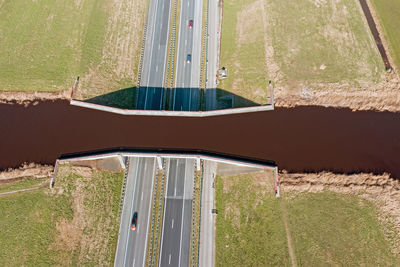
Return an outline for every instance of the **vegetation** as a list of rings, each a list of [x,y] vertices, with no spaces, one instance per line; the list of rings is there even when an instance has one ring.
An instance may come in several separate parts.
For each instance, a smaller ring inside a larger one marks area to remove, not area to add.
[[[39,91],[52,92],[71,89],[77,76],[80,76],[80,82],[75,97],[82,99],[87,99],[123,89],[135,89],[136,83],[141,43],[143,32],[144,17],[147,1],[85,0],[81,1],[43,0],[32,1],[28,0],[15,1],[9,0],[2,0],[0,6],[0,91],[24,91],[28,92]],[[105,100],[100,98],[93,101]],[[119,96],[119,93],[111,96]],[[110,101],[109,97],[104,99]]]
[[[366,21],[359,2],[347,0],[331,1],[285,0],[281,1],[263,0],[237,0],[224,2],[223,13],[221,59],[220,67],[228,67],[228,77],[220,82],[221,89],[253,102],[263,104],[268,103],[268,81],[288,91],[295,92],[304,88],[317,90],[329,86],[342,86],[355,87],[372,85],[383,80],[384,74],[384,65]],[[392,23],[394,29],[397,23]],[[396,21],[393,14],[392,21]]]
[[[400,19],[400,1],[396,0],[384,0],[386,1],[378,0],[371,0],[371,1],[378,16],[380,24],[383,27],[385,39],[389,42],[389,49],[392,56],[397,69],[400,69],[400,29],[398,23]]]
[[[371,266],[396,266],[400,264],[400,257],[392,253],[390,242],[383,233],[383,228],[392,226],[382,222],[378,219],[379,213],[376,206],[370,202],[355,195],[342,194],[326,191],[319,193],[282,193],[279,199],[274,197],[272,176],[265,175],[263,179],[258,173],[233,176],[216,176],[216,197],[218,214],[217,219],[216,242],[216,263],[220,266],[276,266],[291,265],[291,259],[287,240],[290,238],[295,260],[298,266],[314,266],[333,265],[352,266],[356,265]],[[288,227],[287,232],[284,225]]]
[[[47,180],[43,179],[41,179],[29,177],[28,178],[17,182],[15,182],[8,184],[0,185],[0,193],[9,192],[23,189],[32,188],[38,186]]]
[[[118,214],[123,177],[123,173],[114,173],[103,171],[92,171],[88,169],[81,171],[68,165],[61,165],[56,180],[55,189],[44,187],[37,190],[8,195],[0,196],[0,226],[2,230],[0,234],[0,266],[23,266],[76,265],[112,265],[117,242],[119,223]]]

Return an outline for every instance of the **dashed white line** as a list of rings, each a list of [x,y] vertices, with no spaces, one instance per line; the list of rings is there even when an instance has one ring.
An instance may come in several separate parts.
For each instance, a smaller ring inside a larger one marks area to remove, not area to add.
[[[174,219],[172,219],[172,224],[171,228],[173,229],[174,223]]]
[[[141,201],[143,201],[143,190],[141,196]]]
[[[185,41],[185,47],[187,44],[187,38]]]
[[[171,261],[171,254],[169,254],[169,260],[168,264],[170,265]]]
[[[133,263],[133,267],[135,266],[135,259],[134,257]]]
[[[160,50],[160,43],[158,46],[158,50]]]
[[[158,64],[156,67],[156,72],[158,72]]]

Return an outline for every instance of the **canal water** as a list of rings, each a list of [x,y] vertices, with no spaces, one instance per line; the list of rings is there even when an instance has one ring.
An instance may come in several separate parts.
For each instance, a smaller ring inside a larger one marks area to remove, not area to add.
[[[310,172],[331,171],[337,173],[352,173],[363,172],[379,174],[387,172],[396,178],[400,178],[400,113],[365,111],[353,112],[348,109],[316,107],[279,108],[273,111],[205,118],[189,118],[130,116],[119,115],[72,106],[66,101],[45,101],[26,107],[20,105],[0,104],[0,169],[15,168],[26,162],[33,162],[43,164],[53,164],[61,155],[70,153],[119,148],[157,148],[180,149],[201,149],[274,161],[280,169],[284,169],[290,172]]]

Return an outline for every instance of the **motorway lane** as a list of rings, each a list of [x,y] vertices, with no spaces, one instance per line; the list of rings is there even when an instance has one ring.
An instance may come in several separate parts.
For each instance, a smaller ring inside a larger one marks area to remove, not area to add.
[[[201,216],[201,222],[199,258],[199,266],[214,266],[214,256],[215,246],[214,239],[215,215],[212,214],[212,210],[214,207],[214,198],[215,190],[214,186],[215,176],[217,169],[217,163],[209,160],[204,160],[204,171],[202,191]]]
[[[152,194],[153,180],[155,175],[156,163],[154,158],[129,158],[130,161],[126,186],[126,190],[121,218],[120,230],[114,266],[144,266],[145,264],[147,238],[150,221],[150,214]],[[130,229],[131,222],[134,212],[138,212],[137,227],[135,231]]]
[[[181,5],[177,55],[176,71],[174,95],[173,106],[173,110],[182,111],[198,111],[200,107],[200,59],[201,49],[202,1],[200,0],[182,0]],[[193,19],[193,26],[191,30],[189,27],[189,21]],[[187,58],[190,53],[191,57],[191,62],[187,63]]]
[[[166,203],[164,217],[160,253],[160,266],[188,266],[189,262],[191,221],[193,193],[194,173],[194,160],[186,159],[171,159],[169,165],[167,185]]]
[[[171,2],[170,0],[152,0],[150,1],[147,36],[145,46],[143,65],[142,75],[136,107],[137,109],[146,110],[162,110],[162,100],[164,92],[163,84],[165,72],[165,65],[167,54],[167,47],[169,27],[170,10]]]
[[[207,67],[206,98],[206,110],[213,110],[217,109],[217,105],[216,92],[217,86],[218,52],[218,39],[220,38],[220,34],[218,31],[218,23],[219,19],[218,4],[219,0],[206,0],[209,1],[208,35],[208,39],[207,60]]]

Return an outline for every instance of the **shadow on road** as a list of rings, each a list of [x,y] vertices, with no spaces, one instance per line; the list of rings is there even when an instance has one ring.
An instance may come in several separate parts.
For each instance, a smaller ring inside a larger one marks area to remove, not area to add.
[[[262,105],[253,101],[219,88],[215,89],[183,88],[177,88],[173,89],[157,87],[130,87],[88,99],[85,102],[124,109],[153,110],[195,111],[216,110],[246,107],[260,106]]]

